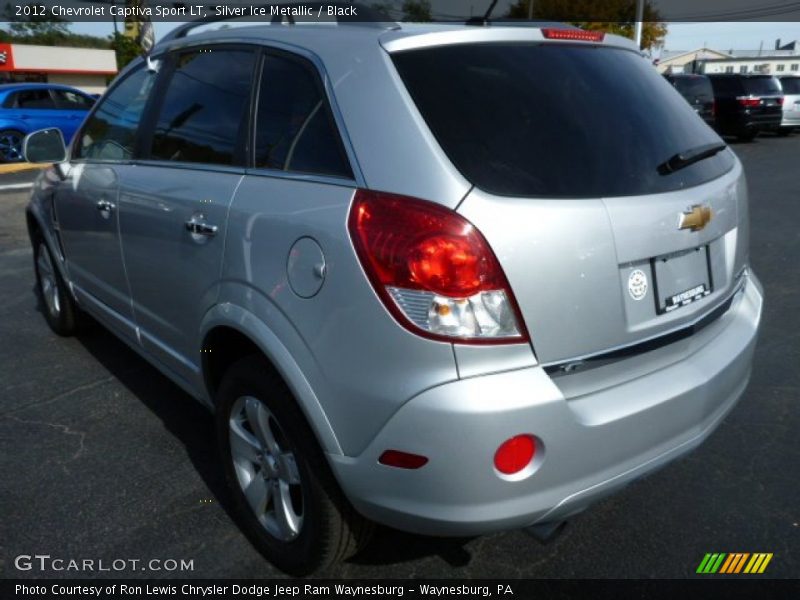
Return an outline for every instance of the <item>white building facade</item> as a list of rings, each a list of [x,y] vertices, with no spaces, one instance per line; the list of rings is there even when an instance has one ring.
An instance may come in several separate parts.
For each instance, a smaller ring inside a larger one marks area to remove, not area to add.
[[[107,83],[117,72],[115,53],[111,50],[86,48],[63,47],[1,43],[0,48],[0,83],[18,82],[23,81],[58,83],[75,87],[88,93],[97,94],[101,93],[106,89]]]

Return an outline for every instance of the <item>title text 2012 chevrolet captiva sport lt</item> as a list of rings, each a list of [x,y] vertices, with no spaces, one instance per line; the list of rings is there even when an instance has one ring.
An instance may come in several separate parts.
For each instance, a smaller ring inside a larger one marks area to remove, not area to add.
[[[223,463],[240,523],[268,559],[289,573],[306,573],[356,552],[376,522],[424,534],[468,536],[512,528],[545,529],[700,444],[732,408],[747,384],[762,306],[762,287],[748,266],[748,203],[743,169],[734,154],[628,40],[570,27],[363,24],[359,25],[252,25],[190,34],[185,25],[121,73],[87,118],[67,152],[56,131],[35,132],[25,140],[28,159],[57,161],[36,183],[27,214],[44,314],[56,334],[71,334],[85,311],[215,412]]]

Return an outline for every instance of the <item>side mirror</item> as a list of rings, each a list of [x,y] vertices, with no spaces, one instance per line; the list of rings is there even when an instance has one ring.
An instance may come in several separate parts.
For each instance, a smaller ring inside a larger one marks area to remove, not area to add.
[[[23,142],[23,153],[25,160],[31,163],[57,163],[65,161],[67,152],[62,132],[56,128],[50,128],[34,132],[26,136]]]

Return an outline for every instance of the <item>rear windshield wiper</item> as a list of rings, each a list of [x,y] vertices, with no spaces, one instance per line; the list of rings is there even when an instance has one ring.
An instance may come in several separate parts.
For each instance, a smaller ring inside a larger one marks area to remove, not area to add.
[[[666,175],[674,172],[700,161],[715,155],[727,147],[726,143],[713,143],[701,146],[676,154],[657,167],[658,172],[662,175]]]

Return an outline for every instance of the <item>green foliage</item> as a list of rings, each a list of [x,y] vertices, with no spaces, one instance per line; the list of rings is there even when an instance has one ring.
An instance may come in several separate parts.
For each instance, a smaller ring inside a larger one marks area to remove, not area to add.
[[[112,37],[110,45],[116,54],[117,66],[120,71],[129,63],[139,56],[142,51],[138,43],[133,39],[120,33],[115,33]]]
[[[409,22],[428,22],[432,21],[431,12],[431,5],[429,0],[404,0],[402,7],[404,14],[403,20]]]
[[[635,24],[636,0],[533,0],[533,19],[567,22],[588,30],[599,30],[632,38]],[[667,25],[660,21],[660,13],[646,1],[644,8],[644,20],[642,34],[642,48],[648,50],[662,46],[667,32]],[[518,0],[511,6],[508,16],[514,18],[528,18],[529,0]],[[599,21],[589,22],[576,20],[590,15]]]
[[[3,18],[6,22],[0,29],[0,41],[10,43],[36,44],[41,45],[108,49],[110,45],[110,40],[94,36],[73,33],[69,31],[70,23],[63,19],[48,15],[40,16],[16,17],[12,5],[6,5]]]

